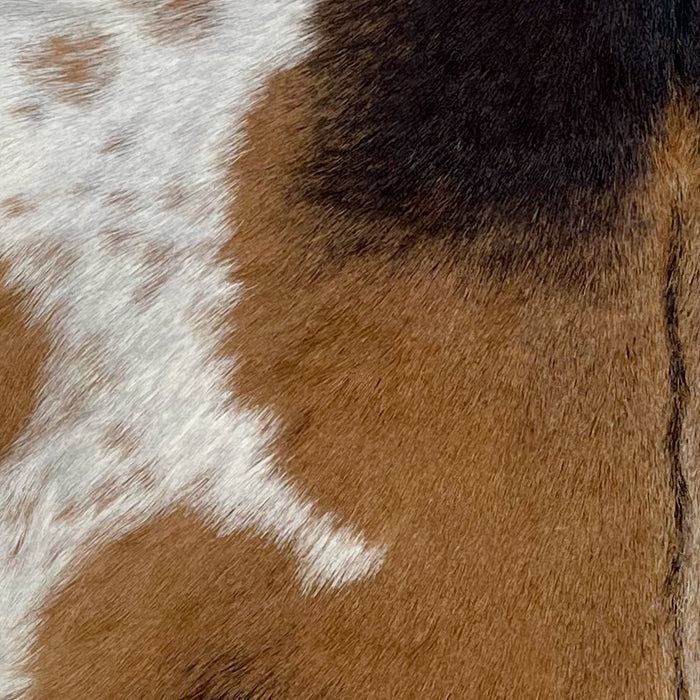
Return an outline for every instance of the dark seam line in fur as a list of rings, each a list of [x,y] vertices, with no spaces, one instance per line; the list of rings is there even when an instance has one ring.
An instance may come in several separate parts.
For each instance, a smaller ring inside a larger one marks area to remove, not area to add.
[[[666,580],[666,585],[671,614],[674,673],[675,681],[675,700],[690,700],[684,677],[683,644],[683,583],[687,536],[687,512],[689,504],[689,492],[683,469],[681,454],[682,433],[688,398],[688,389],[683,351],[678,326],[679,265],[681,254],[681,214],[676,206],[672,216],[672,238],[667,271],[665,298],[665,320],[667,340],[669,347],[669,382],[671,409],[666,437],[666,448],[669,456],[671,486],[674,499],[674,530],[669,548],[670,566]]]

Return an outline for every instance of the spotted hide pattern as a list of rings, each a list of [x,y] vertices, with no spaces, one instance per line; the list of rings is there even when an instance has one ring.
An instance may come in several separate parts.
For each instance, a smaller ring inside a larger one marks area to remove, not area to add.
[[[688,0],[0,0],[0,700],[356,700],[700,700],[700,6]]]

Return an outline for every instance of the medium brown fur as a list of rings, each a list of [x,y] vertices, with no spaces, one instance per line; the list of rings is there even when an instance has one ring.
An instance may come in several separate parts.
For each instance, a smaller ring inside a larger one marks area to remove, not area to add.
[[[281,468],[317,502],[389,549],[385,565],[375,577],[342,589],[303,596],[289,555],[246,533],[220,538],[188,514],[175,513],[110,546],[93,558],[45,613],[36,665],[36,698],[550,698],[656,700],[677,698],[677,670],[697,653],[674,637],[682,607],[692,622],[698,609],[686,599],[696,585],[688,567],[673,581],[668,576],[672,552],[697,549],[676,526],[666,437],[674,400],[669,395],[669,349],[664,308],[670,249],[680,244],[678,325],[688,378],[683,465],[690,466],[697,453],[698,362],[697,265],[698,198],[697,115],[693,101],[677,96],[652,142],[649,176],[626,194],[618,219],[601,224],[621,232],[599,248],[570,248],[562,267],[587,271],[571,286],[541,261],[504,278],[488,267],[487,242],[456,259],[447,245],[425,242],[404,252],[400,242],[412,233],[383,220],[359,221],[301,198],[298,163],[307,145],[305,91],[314,87],[302,69],[278,75],[248,120],[246,153],[232,166],[231,183],[236,192],[231,241],[223,252],[244,284],[242,300],[230,316],[231,336],[223,351],[238,358],[232,386],[252,407],[272,410],[281,427],[275,450]],[[333,240],[366,238],[371,227],[383,227],[384,249],[339,254]],[[692,494],[697,493],[697,467],[686,472]]]
[[[30,75],[59,99],[72,103],[83,103],[95,96],[109,84],[113,77],[113,65],[116,58],[114,48],[109,45],[109,37],[91,34],[87,29],[84,33],[73,36],[56,35],[46,40],[39,46],[28,48],[27,53],[23,60]]]
[[[158,39],[165,41],[186,41],[195,40],[205,35],[208,27],[213,20],[214,10],[209,0],[145,0],[126,0],[127,4],[144,12],[148,19],[149,28]]]

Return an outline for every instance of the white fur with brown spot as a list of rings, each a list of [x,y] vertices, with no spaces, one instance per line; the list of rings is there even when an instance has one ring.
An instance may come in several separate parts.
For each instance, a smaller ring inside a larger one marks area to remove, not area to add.
[[[218,244],[225,238],[223,171],[236,130],[254,92],[271,72],[292,62],[306,49],[300,25],[310,8],[307,0],[231,0],[216,4],[214,30],[194,44],[167,44],[150,36],[139,12],[113,0],[38,2],[3,2],[0,44],[0,145],[0,200],[22,194],[32,205],[18,217],[1,217],[0,255],[11,263],[11,282],[31,294],[33,318],[50,323],[52,348],[38,407],[25,434],[0,471],[0,698],[22,694],[30,685],[22,670],[34,637],[38,611],[92,545],[117,537],[177,503],[195,507],[227,532],[248,525],[290,544],[299,557],[302,586],[337,585],[373,573],[381,563],[384,550],[366,543],[360,534],[313,510],[313,506],[276,472],[274,460],[266,451],[275,416],[259,415],[240,407],[227,392],[225,374],[232,368],[214,357],[221,316],[240,294],[217,257]],[[19,59],[26,46],[54,34],[73,35],[89,30],[107,36],[117,52],[113,80],[87,104],[64,104],[27,76]],[[154,245],[168,254],[157,263],[172,269],[153,294],[139,294],[157,272],[147,258]],[[115,428],[128,434],[135,448],[126,456],[111,445],[108,436]],[[174,183],[183,196],[174,208],[163,195]],[[61,250],[67,263],[59,266],[47,250]]]

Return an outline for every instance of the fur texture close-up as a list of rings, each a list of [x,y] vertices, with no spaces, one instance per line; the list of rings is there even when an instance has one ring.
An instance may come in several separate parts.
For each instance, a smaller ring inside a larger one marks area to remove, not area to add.
[[[700,1],[681,0],[0,0],[0,700],[392,700],[700,700]]]

